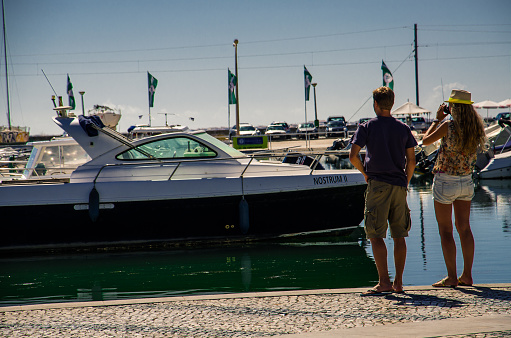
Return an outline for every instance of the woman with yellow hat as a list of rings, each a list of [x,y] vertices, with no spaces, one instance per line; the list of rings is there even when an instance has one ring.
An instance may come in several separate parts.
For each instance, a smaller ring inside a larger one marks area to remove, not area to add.
[[[472,171],[476,161],[478,149],[484,147],[486,140],[483,122],[481,118],[472,106],[471,93],[467,91],[454,89],[448,101],[449,107],[443,104],[438,109],[435,120],[425,134],[423,140],[423,145],[428,145],[440,139],[441,143],[433,171],[435,175],[433,185],[433,193],[435,212],[440,234],[443,254],[447,270],[448,276],[432,285],[435,287],[455,287],[459,285],[473,285],[472,268],[474,257],[474,240],[469,221],[471,201],[474,195],[474,185],[472,179]],[[460,239],[464,264],[463,273],[457,278],[456,263],[456,247],[453,235],[452,212],[454,208],[455,223]],[[452,115],[452,120],[443,121],[448,114]]]

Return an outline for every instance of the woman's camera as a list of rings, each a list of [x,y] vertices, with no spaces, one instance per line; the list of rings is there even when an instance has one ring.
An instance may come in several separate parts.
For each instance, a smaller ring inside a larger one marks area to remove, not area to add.
[[[449,106],[447,105],[446,104],[443,108],[444,113],[446,114],[450,114]]]

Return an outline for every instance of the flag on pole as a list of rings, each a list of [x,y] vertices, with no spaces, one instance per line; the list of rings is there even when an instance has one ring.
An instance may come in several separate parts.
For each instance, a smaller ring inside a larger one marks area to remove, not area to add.
[[[149,107],[153,107],[155,90],[157,86],[158,82],[159,81],[148,72],[148,83],[149,103]]]
[[[73,107],[70,109],[73,110],[75,109],[75,100],[73,92],[73,87],[68,74],[67,75],[67,91],[69,99],[69,106]]]
[[[382,59],[382,63],[381,67],[383,74],[383,86],[389,87],[392,91],[393,90],[394,82],[393,77],[390,71]]]
[[[305,66],[304,67],[304,76],[305,94],[305,101],[309,101],[310,88],[312,80],[312,77],[308,70],[307,70]]]
[[[236,104],[235,87],[237,84],[237,79],[235,75],[228,69],[228,82],[229,100],[229,104]]]

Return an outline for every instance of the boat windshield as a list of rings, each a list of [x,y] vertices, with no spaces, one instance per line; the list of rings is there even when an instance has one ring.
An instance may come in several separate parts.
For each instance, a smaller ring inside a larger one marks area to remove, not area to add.
[[[23,174],[26,179],[33,176],[48,176],[60,174],[69,174],[80,165],[90,160],[90,158],[82,147],[77,144],[63,145],[52,145],[49,142],[48,145],[35,146],[32,151]]]
[[[217,153],[206,146],[200,143],[195,140],[185,136],[178,136],[180,137],[175,137],[157,140],[145,143],[134,148],[117,155],[116,159],[125,160],[136,160],[159,159],[188,158],[205,158],[217,156]]]
[[[206,142],[202,143],[196,140],[186,136],[179,136],[162,139],[157,140],[143,144],[119,154],[115,157],[120,160],[137,160],[160,159],[200,158],[211,158],[217,156],[217,152],[205,144],[211,143],[226,152],[232,156],[232,150],[236,151],[236,156],[241,153],[219,141],[213,137],[205,133],[195,134],[200,138]]]
[[[246,155],[221,141],[205,132],[204,133],[196,134],[196,136],[211,144],[215,146],[229,155],[233,157],[245,157]]]

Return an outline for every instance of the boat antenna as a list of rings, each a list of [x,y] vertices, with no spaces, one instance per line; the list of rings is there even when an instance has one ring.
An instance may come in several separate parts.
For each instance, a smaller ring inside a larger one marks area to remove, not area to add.
[[[441,77],[441,81],[442,95],[442,101],[445,101],[444,94],[443,85],[443,81]]]
[[[43,69],[41,69],[42,72],[46,79],[53,91],[56,97],[58,97],[57,93],[56,92],[50,82]]]

